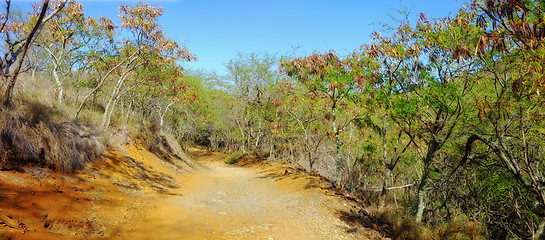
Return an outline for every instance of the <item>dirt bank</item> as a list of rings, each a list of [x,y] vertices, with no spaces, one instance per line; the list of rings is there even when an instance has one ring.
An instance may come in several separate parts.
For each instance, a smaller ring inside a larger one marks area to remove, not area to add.
[[[144,149],[133,145],[126,145],[119,151],[111,151],[99,162],[95,162],[82,171],[71,174],[62,174],[40,167],[26,167],[19,171],[0,171],[0,239],[119,239],[119,232],[131,226],[133,222],[148,214],[151,203],[169,194],[171,190],[177,187],[176,178],[192,170],[184,161],[177,161],[166,162]]]

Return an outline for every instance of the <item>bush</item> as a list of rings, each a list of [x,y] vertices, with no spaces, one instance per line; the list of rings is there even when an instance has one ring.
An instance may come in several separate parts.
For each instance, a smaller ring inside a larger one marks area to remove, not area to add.
[[[450,219],[443,222],[439,222],[431,224],[427,224],[417,223],[412,216],[404,216],[400,213],[393,212],[378,212],[376,216],[379,222],[383,222],[391,226],[392,231],[389,237],[393,239],[408,240],[442,239],[447,240],[478,240],[485,239],[483,228],[478,223],[461,219]]]
[[[233,164],[237,163],[240,159],[247,155],[246,153],[238,152],[237,152],[230,155],[226,158],[225,158],[224,162],[228,164]]]
[[[100,158],[105,150],[103,142],[90,129],[80,122],[75,121],[69,122],[62,122],[62,114],[49,107],[35,102],[22,102],[15,108],[1,108],[0,123],[0,169],[16,169],[22,166],[29,165],[36,165],[51,168],[66,173],[71,173],[84,167],[87,162]]]

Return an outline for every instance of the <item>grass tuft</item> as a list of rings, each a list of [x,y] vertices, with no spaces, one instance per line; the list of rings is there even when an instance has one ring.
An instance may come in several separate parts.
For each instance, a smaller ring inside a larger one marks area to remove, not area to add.
[[[386,225],[390,225],[392,229],[390,236],[392,239],[413,240],[438,239],[453,240],[480,240],[485,239],[483,228],[477,223],[461,219],[450,219],[443,222],[439,222],[431,224],[425,224],[416,222],[413,216],[406,216],[402,217],[402,214],[391,209],[387,208],[378,211],[375,215],[378,222],[386,223]]]
[[[237,163],[240,159],[247,155],[248,154],[240,152],[236,152],[232,154],[225,158],[224,162],[228,164],[233,164]]]
[[[34,165],[51,168],[66,173],[72,173],[83,168],[87,162],[100,158],[105,151],[104,142],[98,137],[96,132],[91,131],[89,127],[77,121],[62,121],[62,114],[52,108],[36,102],[22,101],[16,107],[10,108],[5,107],[0,109],[2,113],[0,117],[0,169],[17,169],[26,165]]]

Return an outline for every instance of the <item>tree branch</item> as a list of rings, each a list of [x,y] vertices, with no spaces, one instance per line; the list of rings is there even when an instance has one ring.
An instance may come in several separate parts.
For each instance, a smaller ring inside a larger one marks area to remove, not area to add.
[[[9,18],[10,9],[11,1],[12,0],[6,0],[6,13],[5,18],[1,26],[0,27],[0,31],[1,33],[4,29],[6,25]]]
[[[85,97],[83,101],[80,105],[74,117],[76,120],[80,112],[87,100],[103,86],[107,78],[111,73],[122,65],[127,61],[135,57],[142,49],[142,47],[138,49],[128,57],[124,59],[119,63],[108,71],[105,76],[103,76],[99,84]]]

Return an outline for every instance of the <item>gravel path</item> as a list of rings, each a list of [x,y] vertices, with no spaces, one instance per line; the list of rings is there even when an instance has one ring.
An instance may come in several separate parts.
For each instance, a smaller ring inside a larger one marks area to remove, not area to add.
[[[379,239],[376,234],[364,229],[355,229],[339,219],[336,212],[349,209],[348,205],[338,198],[325,195],[322,190],[298,187],[304,179],[300,179],[276,181],[272,178],[267,177],[267,173],[263,169],[232,166],[224,164],[219,154],[198,157],[197,161],[204,165],[203,169],[179,178],[180,187],[175,195],[155,203],[156,207],[152,208],[149,215],[126,235],[126,239]]]

